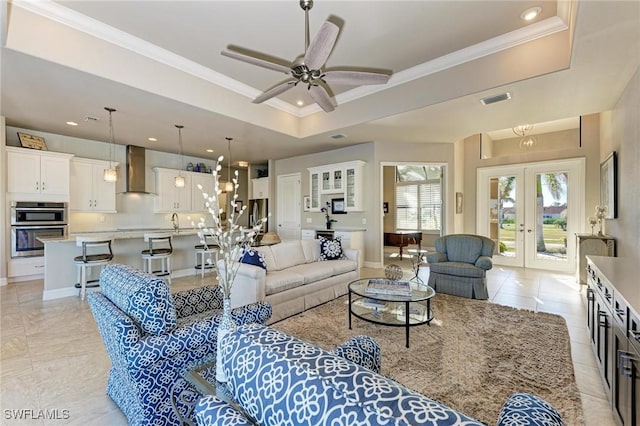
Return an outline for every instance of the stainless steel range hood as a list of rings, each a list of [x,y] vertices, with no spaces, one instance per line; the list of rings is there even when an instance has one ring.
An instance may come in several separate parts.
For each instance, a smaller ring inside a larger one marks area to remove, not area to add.
[[[145,156],[145,148],[132,145],[126,145],[126,186],[125,193],[134,193],[149,194],[146,190],[145,173],[146,173]]]

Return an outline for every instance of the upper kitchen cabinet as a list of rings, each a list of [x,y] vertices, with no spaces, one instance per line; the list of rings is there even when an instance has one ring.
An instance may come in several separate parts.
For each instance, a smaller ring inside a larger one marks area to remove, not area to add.
[[[70,187],[70,160],[74,155],[68,154],[34,150],[7,146],[7,190],[10,199],[19,199],[23,201],[69,201]]]
[[[157,196],[155,202],[155,212],[186,212],[191,211],[192,191],[192,173],[172,169],[154,168],[156,179],[156,188]],[[185,179],[185,183],[184,187],[175,187],[175,179],[179,174]]]
[[[353,161],[309,168],[310,178],[310,197],[311,211],[319,211],[322,206],[321,200],[321,196],[328,194],[338,196],[342,195],[345,200],[345,207],[346,211],[363,211],[363,180],[362,175],[365,162],[357,160]]]
[[[269,177],[264,177],[262,178],[252,179],[252,199],[262,199],[269,198]]]
[[[208,200],[203,197],[203,193],[208,194],[210,198],[214,191],[214,184],[213,175],[210,173],[191,173],[192,199],[192,211],[197,212],[209,212],[206,204]],[[197,186],[200,185],[201,189]]]
[[[118,163],[111,163],[106,161],[78,158],[72,158],[71,163],[70,204],[70,211],[116,213],[116,182],[106,182],[104,179],[104,170],[113,167],[117,167]]]

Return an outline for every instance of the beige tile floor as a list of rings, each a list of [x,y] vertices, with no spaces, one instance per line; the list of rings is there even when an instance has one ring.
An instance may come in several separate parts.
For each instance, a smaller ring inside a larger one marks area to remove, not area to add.
[[[127,422],[115,404],[105,395],[106,379],[110,363],[87,304],[74,297],[42,302],[43,281],[37,280],[0,286],[0,339],[1,347],[0,370],[0,401],[2,424],[34,424],[123,425]],[[569,329],[577,384],[581,392],[586,425],[608,426],[614,423],[587,337],[584,298],[572,275],[516,268],[496,267],[489,272],[488,282],[491,302],[559,314],[566,318]],[[32,417],[42,410],[68,418],[47,420],[11,420],[12,410],[32,410]],[[198,276],[173,279],[172,290],[176,291],[212,282],[211,275],[206,275],[204,283]],[[364,268],[362,276],[379,276],[383,271]]]

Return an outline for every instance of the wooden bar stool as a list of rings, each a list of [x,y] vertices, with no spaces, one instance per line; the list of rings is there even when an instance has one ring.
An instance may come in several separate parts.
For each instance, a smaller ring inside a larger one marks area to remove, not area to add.
[[[167,233],[144,233],[144,241],[148,243],[148,249],[143,250],[141,253],[143,264],[142,271],[153,274],[159,277],[166,277],[170,285],[171,283],[171,265],[170,260],[173,252],[172,241],[172,235]],[[153,260],[160,260],[160,270],[154,270],[153,268]]]
[[[113,260],[113,254],[111,246],[113,238],[101,236],[102,237],[76,237],[76,245],[82,248],[82,254],[73,258],[77,268],[77,282],[74,286],[79,289],[79,295],[84,301],[87,288],[99,287],[99,277],[94,279],[89,279],[92,267],[100,267],[100,270],[107,265]]]
[[[207,269],[213,269],[215,272],[215,266],[217,262],[219,248],[217,239],[213,235],[205,234],[204,237],[204,244],[201,244],[194,246],[195,252],[195,274],[200,270],[201,278],[204,278],[204,274]]]

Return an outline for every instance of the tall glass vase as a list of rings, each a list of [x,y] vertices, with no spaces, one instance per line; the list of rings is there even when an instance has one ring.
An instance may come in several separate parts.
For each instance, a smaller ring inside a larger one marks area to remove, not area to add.
[[[216,361],[216,380],[221,383],[226,383],[228,379],[224,371],[222,364],[222,356],[223,346],[222,341],[224,336],[238,328],[231,315],[230,300],[229,296],[223,299],[223,313],[221,321],[218,327]]]

